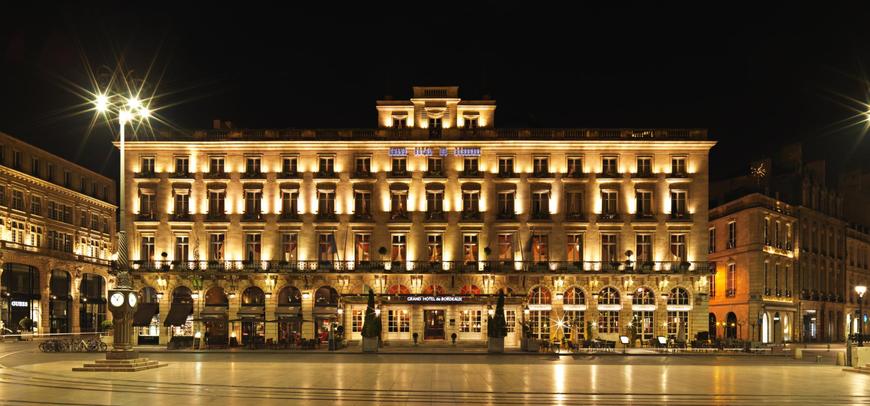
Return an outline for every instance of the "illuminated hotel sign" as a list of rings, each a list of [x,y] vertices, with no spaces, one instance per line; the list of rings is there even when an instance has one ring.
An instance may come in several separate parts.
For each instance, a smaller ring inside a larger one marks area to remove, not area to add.
[[[439,147],[417,147],[413,148],[399,147],[391,147],[389,150],[389,157],[402,157],[407,156],[412,153],[415,156],[438,156],[445,157],[451,154],[458,157],[479,157],[481,154],[481,147],[457,147],[453,148]]]
[[[407,296],[407,302],[412,303],[462,303],[463,299],[461,296]]]

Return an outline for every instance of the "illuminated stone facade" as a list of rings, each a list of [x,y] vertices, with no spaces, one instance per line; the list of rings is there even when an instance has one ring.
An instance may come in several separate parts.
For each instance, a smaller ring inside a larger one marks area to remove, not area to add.
[[[35,331],[39,333],[70,333],[98,330],[100,322],[108,317],[105,300],[111,254],[114,250],[115,212],[115,186],[112,180],[0,132],[0,273],[0,314],[7,333],[19,331],[19,320],[28,315],[35,323]]]
[[[486,312],[500,289],[508,293],[509,345],[518,346],[523,320],[537,337],[554,339],[561,324],[569,337],[617,339],[636,316],[645,338],[694,334],[707,329],[707,158],[711,145],[705,130],[627,129],[495,129],[495,102],[460,100],[457,87],[417,87],[411,99],[378,101],[378,128],[338,130],[252,130],[218,129],[160,136],[156,141],[128,141],[126,170],[129,248],[139,287],[148,289],[142,297],[160,303],[151,327],[139,331],[165,343],[171,335],[208,334],[210,343],[280,341],[326,336],[320,330],[334,320],[344,326],[346,339],[358,340],[367,289],[378,293],[385,341],[410,341],[416,332],[421,342],[449,340],[454,332],[460,341],[486,341]],[[185,327],[167,329],[165,319],[192,312]]]

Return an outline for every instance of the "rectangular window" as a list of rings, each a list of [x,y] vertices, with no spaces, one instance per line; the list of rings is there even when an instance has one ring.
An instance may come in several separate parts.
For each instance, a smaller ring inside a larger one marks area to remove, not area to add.
[[[180,262],[187,262],[189,259],[189,236],[176,236],[175,241],[175,251],[174,260]]]
[[[352,333],[361,333],[363,326],[364,314],[363,316],[364,311],[359,309],[354,309],[352,312]]]
[[[512,176],[514,173],[514,157],[499,157],[499,168],[498,173],[502,176]]]
[[[477,262],[478,258],[478,234],[464,234],[463,237],[463,260],[465,264]]]
[[[636,258],[639,263],[652,262],[652,236],[649,234],[636,234]]]
[[[181,175],[186,175],[190,173],[189,162],[189,157],[185,156],[179,156],[175,158],[175,173]]]
[[[408,311],[403,309],[404,310],[388,310],[388,332],[393,333],[406,333],[410,331],[410,316]]]
[[[43,215],[42,208],[42,201],[41,197],[35,196],[31,196],[31,206],[30,213],[34,215],[42,216]]]
[[[334,235],[330,233],[323,233],[318,235],[318,258],[321,263],[331,263],[336,255],[336,245]]]
[[[566,257],[567,261],[574,262],[578,262],[583,261],[583,253],[584,247],[583,240],[584,234],[569,234],[567,237],[567,252]]]
[[[261,208],[262,192],[260,191],[247,190],[245,193],[245,215],[250,218],[254,218],[259,217],[262,212]]]
[[[602,234],[601,236],[602,240],[601,245],[602,252],[601,255],[602,262],[606,263],[615,262],[619,260],[617,254],[617,234]]]
[[[175,205],[174,212],[176,216],[184,216],[188,215],[189,211],[189,195],[185,193],[176,193],[175,198]]]
[[[566,193],[566,209],[567,215],[571,217],[578,218],[583,216],[584,208],[584,199],[583,192],[579,190],[568,190]]]
[[[395,189],[391,191],[391,219],[400,219],[407,218],[408,213],[407,210],[407,205],[408,189]]]
[[[43,238],[43,228],[40,226],[31,225],[30,230],[30,245],[37,247],[41,247]]]
[[[681,262],[686,261],[686,256],[687,252],[686,245],[686,234],[670,234],[670,249],[672,256],[672,260]]]
[[[294,217],[298,215],[298,191],[294,190],[284,190],[281,194],[281,210],[282,215],[286,218]]]
[[[601,214],[608,215],[612,216],[617,214],[617,191],[613,190],[601,190]]]
[[[392,234],[391,259],[392,262],[404,262],[406,258],[406,238],[404,234]]]
[[[533,159],[533,174],[540,176],[545,176],[549,174],[549,167],[548,163],[550,158],[546,156],[535,156]]]
[[[367,175],[371,173],[371,156],[357,156],[355,159],[355,173],[359,175]]]
[[[443,174],[443,159],[440,157],[428,157],[427,162],[427,170],[430,175]]]
[[[514,261],[514,234],[498,234],[498,259],[501,261]]]
[[[549,340],[550,336],[550,311],[542,310],[537,310],[535,311],[530,311],[529,316],[530,317],[529,324],[530,329],[533,338],[536,338],[542,340]]]
[[[367,262],[371,260],[371,234],[366,234],[359,233],[355,235],[355,260],[358,262]]]
[[[731,249],[736,247],[736,221],[730,221],[728,224],[728,232],[727,249]]]
[[[225,200],[226,196],[224,191],[220,190],[209,190],[208,195],[209,213],[208,211],[209,216],[214,217],[219,217],[225,215]]]
[[[636,212],[639,217],[652,217],[652,191],[644,189],[638,189],[636,192]]]
[[[536,191],[532,193],[532,202],[531,206],[532,216],[536,218],[542,218],[547,216],[550,214],[549,209],[549,190],[543,190],[541,191]]]
[[[567,157],[567,175],[570,177],[578,177],[584,174],[583,168],[582,157]]]
[[[260,157],[246,157],[246,167],[245,174],[249,176],[259,176],[261,173],[261,161]]]
[[[318,216],[331,216],[335,214],[335,190],[318,190]]]
[[[671,213],[673,217],[681,218],[687,215],[686,203],[687,199],[687,192],[684,190],[671,190]]]
[[[46,179],[51,182],[55,182],[55,168],[53,164],[52,163],[48,163],[46,167],[47,167]]]
[[[225,157],[210,157],[209,166],[209,173],[213,175],[221,175],[225,174]]]
[[[22,244],[24,244],[25,226],[24,222],[17,221],[15,220],[10,221],[11,233],[12,242]]]
[[[257,233],[249,233],[245,235],[245,259],[250,263],[257,262],[261,260],[261,235]]]
[[[515,195],[513,191],[500,191],[498,194],[498,214],[500,218],[513,218],[515,214],[514,203],[515,205]]]
[[[641,176],[648,176],[652,174],[652,157],[645,156],[637,158],[637,174]]]
[[[63,183],[64,187],[71,188],[71,173],[68,171],[64,171],[64,181]]]
[[[284,156],[282,159],[282,173],[287,174],[296,174],[298,170],[298,156]]]
[[[155,172],[155,157],[141,157],[140,168],[140,173],[144,174],[153,175]],[[64,176],[64,184],[68,186],[69,180],[69,172],[65,171]]]
[[[619,311],[599,311],[598,330],[599,333],[609,334],[616,333],[620,333],[619,322]]]
[[[538,234],[532,235],[532,260],[536,263],[545,263],[549,261],[548,239],[548,235]]]
[[[13,189],[12,192],[12,196],[11,207],[16,210],[25,211],[24,200],[24,194],[22,191]]]
[[[427,208],[427,214],[430,218],[440,216],[443,212],[443,190],[426,190]]]
[[[709,288],[709,294],[710,298],[712,298],[716,297],[717,286],[717,279],[715,273],[711,275]]]
[[[281,233],[281,259],[290,263],[296,262],[297,258],[298,236],[296,233]]]
[[[460,332],[465,333],[480,333],[482,330],[481,322],[482,320],[482,310],[464,310],[461,312],[460,327]]]
[[[6,190],[5,186],[0,185],[0,205],[5,206],[6,204]]]
[[[100,217],[95,214],[91,214],[90,228],[93,230],[99,230],[100,222]]]
[[[618,160],[616,156],[603,156],[602,159],[602,174],[606,176],[615,176],[618,172]]]
[[[682,311],[668,311],[667,314],[668,319],[667,326],[667,330],[668,336],[673,338],[676,340],[684,341],[687,339],[688,331],[688,312]]]
[[[728,264],[726,279],[727,284],[726,287],[726,297],[732,297],[736,296],[736,264]]]
[[[463,161],[464,164],[463,169],[464,174],[477,174],[479,169],[478,168],[478,157],[465,157]]]
[[[505,310],[505,317],[507,333],[510,334],[515,333],[516,329],[516,310]]]
[[[672,175],[676,175],[683,176],[687,174],[686,157],[672,157],[672,164],[671,171]]]
[[[223,261],[225,258],[224,252],[225,248],[225,234],[219,233],[209,234],[209,246],[208,259],[211,261]]]
[[[143,261],[154,261],[154,235],[143,235],[139,243],[139,259]]]
[[[714,253],[716,250],[716,229],[711,227],[708,231],[709,235],[708,240],[708,253]]]
[[[442,262],[442,234],[429,234],[427,237],[427,248],[428,260],[431,262]]]
[[[395,175],[407,174],[407,161],[406,157],[393,157],[391,161],[391,173]]]
[[[79,217],[80,223],[79,225],[82,227],[86,227],[88,223],[87,224],[88,219],[88,215],[87,211],[83,210],[82,210]]]
[[[31,175],[38,178],[41,176],[41,164],[39,159],[35,157],[31,157]]]
[[[335,172],[335,165],[334,167],[335,160],[335,156],[319,156],[319,174],[333,175]]]
[[[479,212],[479,190],[462,190],[463,210],[463,214],[475,214]]]

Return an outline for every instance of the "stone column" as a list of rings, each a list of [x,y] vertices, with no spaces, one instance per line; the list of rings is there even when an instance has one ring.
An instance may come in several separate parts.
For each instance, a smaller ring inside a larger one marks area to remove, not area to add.
[[[265,301],[265,321],[271,321],[276,320],[277,295],[272,293],[271,297],[267,297]],[[278,338],[278,328],[277,323],[272,322],[272,323],[267,322],[265,325],[265,339],[267,340],[271,339],[277,343]]]
[[[315,321],[313,311],[313,307],[314,293],[309,289],[303,290],[303,295],[301,312],[303,321],[301,325],[301,334],[303,338],[308,339],[315,338]],[[309,296],[306,300],[305,295],[307,291]],[[305,320],[311,320],[306,324]]]

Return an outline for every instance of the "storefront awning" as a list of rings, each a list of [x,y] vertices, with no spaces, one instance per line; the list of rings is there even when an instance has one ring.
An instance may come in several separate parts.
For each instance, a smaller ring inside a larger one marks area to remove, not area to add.
[[[246,320],[265,320],[265,310],[264,306],[242,306],[236,315],[241,319]]]
[[[313,310],[313,314],[318,315],[336,315],[337,313],[337,307],[333,306],[315,306]]]
[[[301,306],[278,306],[276,309],[276,317],[281,318],[301,317]]]
[[[200,313],[200,318],[227,318],[227,308],[223,306],[206,306]]]
[[[159,310],[159,306],[158,303],[139,303],[136,311],[133,316],[133,327],[144,327],[149,326],[155,314],[157,314]]]
[[[164,322],[164,326],[180,326],[186,323],[187,318],[192,312],[193,305],[190,303],[173,303],[170,308],[169,313],[166,318]]]

